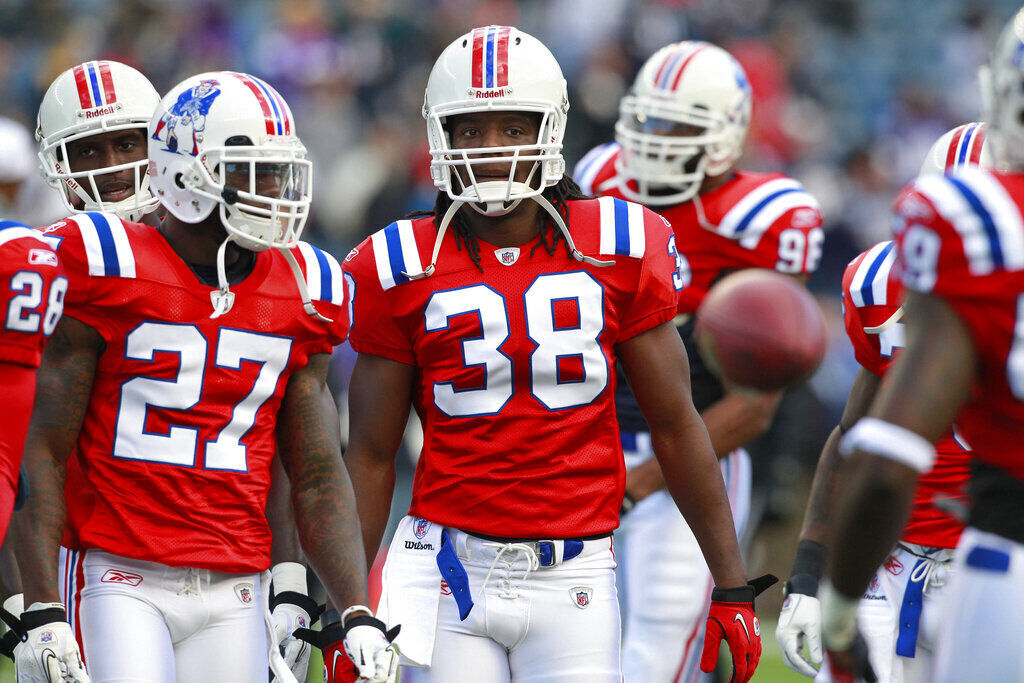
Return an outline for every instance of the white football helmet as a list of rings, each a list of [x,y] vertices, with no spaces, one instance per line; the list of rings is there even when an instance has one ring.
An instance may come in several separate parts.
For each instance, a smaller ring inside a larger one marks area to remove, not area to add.
[[[194,224],[205,220],[218,207],[220,222],[228,234],[218,253],[219,298],[214,296],[215,318],[231,309],[232,302],[224,269],[224,251],[229,241],[251,250],[280,249],[291,266],[308,313],[320,317],[310,303],[306,285],[290,249],[298,245],[311,202],[311,163],[306,157],[306,150],[296,133],[291,111],[282,96],[264,81],[248,74],[227,71],[203,73],[189,78],[172,88],[160,103],[149,127],[149,173],[154,194],[170,213],[183,222]]]
[[[159,205],[148,189],[149,180],[146,174],[147,159],[89,171],[73,172],[68,166],[67,143],[98,134],[148,126],[160,98],[148,79],[135,69],[115,61],[89,61],[67,70],[55,79],[45,94],[39,108],[36,131],[42,175],[55,188],[69,211],[113,211],[125,220],[136,221]],[[134,170],[134,192],[132,196],[118,202],[103,202],[96,181],[96,177],[126,169]],[[71,201],[76,198],[85,204],[77,209]]]
[[[752,104],[751,88],[744,70],[728,52],[707,42],[686,41],[665,46],[650,57],[641,68],[631,91],[620,103],[620,115],[615,127],[617,141],[623,149],[616,163],[617,174],[625,181],[619,188],[627,198],[648,205],[669,205],[687,201],[696,195],[705,177],[721,175],[730,169],[741,155],[751,116]],[[636,191],[627,181],[636,182]]]
[[[1008,170],[1024,170],[1024,9],[1017,12],[1004,29],[999,38],[987,64],[979,69],[979,77],[985,121],[988,125],[988,132],[991,142],[993,159],[997,167]]]
[[[986,123],[972,122],[957,127],[943,134],[930,148],[920,169],[920,175],[941,175],[951,170],[973,165],[985,168],[993,168],[993,162],[991,146],[986,135]]]
[[[467,202],[483,214],[502,215],[514,209],[522,199],[537,196],[560,181],[565,171],[565,163],[561,153],[568,103],[566,82],[558,64],[548,49],[537,39],[513,27],[490,26],[475,29],[453,41],[436,61],[429,77],[423,109],[427,125],[431,157],[431,173],[435,186],[459,202]],[[534,144],[453,150],[445,123],[448,116],[487,111],[510,111],[533,112],[541,116],[538,138]],[[494,154],[513,153],[508,180],[477,182],[473,170],[474,165],[493,163]],[[518,163],[533,164],[526,183],[515,182],[514,177]],[[458,169],[459,183],[453,185],[453,169]]]
[[[297,245],[307,217],[311,199],[311,163],[306,157],[306,149],[296,134],[290,108],[277,91],[260,79],[247,74],[231,72],[212,72],[196,75],[178,84],[162,99],[149,127],[149,152],[151,184],[158,199],[175,217],[187,223],[201,223],[218,206],[222,225],[238,244],[253,251],[272,247],[291,248]]]

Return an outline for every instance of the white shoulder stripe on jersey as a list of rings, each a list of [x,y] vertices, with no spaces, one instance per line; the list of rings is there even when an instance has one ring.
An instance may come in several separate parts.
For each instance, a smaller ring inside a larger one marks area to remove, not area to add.
[[[1024,221],[1016,204],[999,182],[985,171],[973,167],[966,167],[954,174],[954,182],[959,181],[965,186],[960,188],[962,195],[964,188],[974,195],[984,209],[982,213],[982,223],[990,251],[999,253],[993,253],[993,263],[1011,271],[1024,269]],[[988,222],[983,215],[986,211],[990,218]]]
[[[768,210],[778,200],[796,192],[800,192],[808,197],[800,183],[793,178],[778,178],[767,182],[753,190],[737,202],[725,215],[720,222],[718,228],[719,233],[734,239],[738,233],[747,231],[764,211]],[[764,221],[758,220],[758,226]]]
[[[30,238],[40,242],[47,247],[52,248],[52,242],[47,240],[44,235],[33,229],[25,227],[8,227],[0,231],[0,246],[6,243],[17,239]]]
[[[927,176],[917,179],[915,186],[922,195],[929,199],[943,218],[950,223],[960,236],[970,272],[975,275],[987,275],[1000,266],[1018,270],[1024,267],[1024,227],[1019,211],[1001,186],[984,172],[974,168],[966,168],[949,176]]]
[[[746,248],[751,249],[756,248],[761,238],[768,229],[787,212],[793,209],[804,207],[819,209],[819,205],[812,195],[802,190],[788,190],[771,199],[751,217],[749,223],[740,235],[740,244]]]
[[[611,142],[596,147],[586,154],[577,164],[573,172],[573,177],[576,181],[585,195],[595,194],[593,184],[597,175],[607,162],[620,148],[619,143]]]
[[[599,197],[600,232],[599,253],[603,255],[617,255],[643,258],[646,246],[643,206],[617,198],[609,197]]]
[[[411,220],[400,220],[373,234],[371,238],[378,275],[383,289],[387,290],[410,279],[402,273],[416,274],[423,271],[416,243]]]
[[[310,297],[314,300],[326,301],[341,306],[344,302],[344,287],[341,267],[334,256],[312,245],[299,241],[298,248],[304,259],[307,286]]]
[[[136,278],[136,266],[134,256],[126,230],[120,218],[112,213],[89,212],[74,215],[71,219],[79,226],[86,252],[90,276],[112,276],[128,278]]]
[[[888,241],[877,244],[870,249],[862,260],[855,273],[850,286],[851,301],[855,307],[859,308],[868,305],[887,305],[888,279],[896,254],[895,249],[891,248],[892,242]]]

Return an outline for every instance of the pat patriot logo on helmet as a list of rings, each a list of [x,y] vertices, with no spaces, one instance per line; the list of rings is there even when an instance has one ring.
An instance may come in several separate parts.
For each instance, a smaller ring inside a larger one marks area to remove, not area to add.
[[[152,136],[154,140],[164,142],[166,151],[194,156],[198,154],[198,146],[206,126],[206,117],[214,100],[221,94],[220,83],[214,79],[207,79],[180,94],[177,100],[161,118]]]

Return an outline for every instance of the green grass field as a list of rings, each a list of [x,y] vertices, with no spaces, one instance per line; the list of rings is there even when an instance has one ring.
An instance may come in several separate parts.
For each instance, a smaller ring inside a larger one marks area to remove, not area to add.
[[[762,620],[762,634],[763,650],[761,662],[755,675],[751,680],[755,683],[807,683],[807,679],[789,670],[782,661],[774,636],[775,626],[775,621]],[[306,683],[318,683],[322,682],[321,671],[321,662],[317,652],[311,659],[309,672]],[[7,658],[0,658],[0,683],[15,683],[13,666]]]

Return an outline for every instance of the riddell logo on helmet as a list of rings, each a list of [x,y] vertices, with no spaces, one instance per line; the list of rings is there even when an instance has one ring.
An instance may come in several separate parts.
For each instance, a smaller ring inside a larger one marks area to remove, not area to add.
[[[106,115],[113,114],[115,110],[115,105],[109,105],[107,106],[101,107],[86,111],[84,115],[86,119],[90,119]]]
[[[513,95],[511,88],[498,88],[496,89],[492,89],[476,90],[472,91],[476,99],[486,99],[504,97]]]

